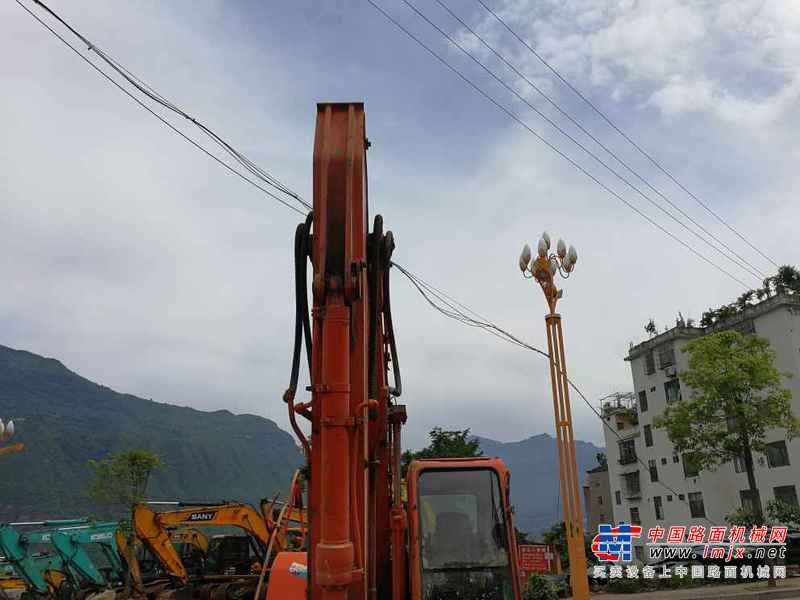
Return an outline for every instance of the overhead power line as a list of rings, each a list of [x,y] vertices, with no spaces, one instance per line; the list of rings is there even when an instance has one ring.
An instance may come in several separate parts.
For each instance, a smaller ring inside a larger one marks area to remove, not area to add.
[[[697,257],[742,286],[748,290],[750,286],[733,274],[707,257],[656,221],[603,182],[574,159],[545,138],[524,121],[521,117],[488,93],[400,23],[373,0],[365,0],[371,5],[389,21],[460,78],[475,91],[520,125],[550,149],[591,180],[602,189],[620,201],[666,235],[684,247]]]
[[[738,261],[712,243],[666,209],[630,181],[545,114],[489,68],[449,34],[432,21],[409,0],[402,1],[421,18],[501,85],[552,127],[561,135],[571,142],[620,181],[676,223],[719,254],[760,281],[766,274],[757,272]],[[672,206],[682,212],[676,205],[636,172],[614,153],[578,124],[580,128],[599,144],[602,148],[639,179],[661,196]],[[450,11],[441,1],[437,0],[445,9]]]
[[[88,51],[93,52],[136,90],[158,105],[186,119],[199,129],[242,167],[250,173],[251,177],[244,174],[196,142],[155,111],[132,92],[89,59],[73,45],[19,0],[15,0],[24,10],[102,76],[173,131],[231,172],[244,180],[275,200],[304,216],[306,211],[295,205],[311,210],[311,205],[298,194],[289,188],[268,172],[259,166],[215,132],[191,115],[167,99],[84,36],[40,0],[32,0],[87,46]],[[274,191],[267,189],[264,185],[271,187]]]
[[[526,342],[489,319],[483,316],[445,292],[428,283],[420,277],[392,260],[392,266],[408,279],[414,287],[431,307],[441,314],[462,324],[484,330],[502,340],[550,359],[549,353]],[[622,436],[611,426],[583,392],[569,377],[565,375],[570,388],[575,392],[592,412],[602,423],[619,441],[623,441]],[[657,483],[675,495],[676,500],[680,501],[680,493],[659,478]],[[649,467],[637,454],[635,459],[649,474]],[[565,374],[563,368],[556,358],[554,362],[556,370]],[[705,520],[713,525],[718,524],[705,516]],[[689,506],[689,502],[684,499],[683,503]]]
[[[559,81],[568,88],[584,102],[616,132],[629,143],[656,168],[723,225],[739,238],[753,250],[777,268],[779,264],[768,256],[702,200],[681,183],[672,173],[627,134],[608,116],[568,80],[525,40],[513,29],[493,10],[482,0],[475,0],[492,16],[535,57],[550,71],[554,74]]]
[[[540,96],[563,116],[601,148],[626,170],[666,202],[674,209],[738,260],[736,261],[709,242],[701,238],[706,243],[735,264],[759,279],[763,279],[767,275],[696,220],[657,188],[585,127],[574,116],[564,109],[493,46],[486,41],[484,37],[473,29],[442,0],[435,0],[439,5],[487,49]],[[686,227],[690,231],[700,238],[697,233]],[[452,39],[451,43],[458,44]],[[550,119],[546,120],[551,123]]]
[[[296,200],[308,209],[312,207],[297,194],[236,150],[221,138],[172,103],[122,65],[101,51],[39,0],[34,0],[75,35],[125,79],[152,100],[186,118],[199,127],[253,174]],[[393,265],[408,279],[431,306],[442,314],[463,324],[481,329],[505,341],[549,358],[548,353],[529,344],[492,322],[446,293],[421,279],[394,261]],[[273,194],[210,152],[153,110],[89,59],[21,2],[16,0],[21,7],[52,34],[107,80],[177,134],[230,171],[290,209],[304,215],[303,211]],[[619,433],[609,426],[580,389],[567,377],[568,384],[612,433],[621,439]],[[480,89],[475,88],[500,108],[512,116],[510,112]],[[659,479],[659,484],[677,496],[678,492]],[[579,166],[574,165],[599,184],[603,185]],[[377,6],[368,0],[389,19],[399,25]],[[450,68],[469,83],[467,79],[448,64]],[[545,141],[552,149],[561,154],[559,150]],[[442,308],[436,301],[444,303],[447,308]],[[423,45],[430,53],[440,57]],[[648,467],[637,457],[642,466]],[[562,368],[556,363],[557,369]]]

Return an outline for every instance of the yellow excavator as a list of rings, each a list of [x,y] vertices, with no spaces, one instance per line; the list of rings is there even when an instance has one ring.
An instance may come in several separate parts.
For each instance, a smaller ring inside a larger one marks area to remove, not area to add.
[[[145,585],[142,567],[139,559],[138,540],[134,539],[134,543],[132,547],[128,536],[120,527],[115,534],[115,539],[120,554],[126,561],[133,588],[137,591],[143,593],[148,589],[153,592],[170,582],[164,579],[152,581],[148,581],[148,585]],[[208,552],[210,544],[208,537],[198,529],[186,527],[174,529],[169,532],[171,542],[177,547],[182,548],[181,556],[185,560],[191,553],[187,549],[192,549],[204,559]],[[180,578],[181,573],[170,570],[170,565],[162,562],[162,566],[166,571],[166,575],[171,578]],[[161,562],[160,557],[155,557]]]
[[[302,504],[301,477],[297,472],[293,478],[288,502],[279,502],[277,498],[261,501],[260,511],[246,503],[230,502],[194,504],[190,503],[178,503],[179,509],[160,512],[156,512],[146,503],[137,504],[134,509],[133,524],[136,535],[163,565],[168,574],[181,583],[189,583],[189,574],[175,546],[184,534],[176,535],[177,528],[196,527],[234,527],[244,530],[248,535],[248,540],[256,560],[250,561],[248,553],[243,556],[239,553],[239,563],[225,567],[238,573],[263,574],[272,557],[279,551],[301,548],[304,544],[307,528],[307,516]]]

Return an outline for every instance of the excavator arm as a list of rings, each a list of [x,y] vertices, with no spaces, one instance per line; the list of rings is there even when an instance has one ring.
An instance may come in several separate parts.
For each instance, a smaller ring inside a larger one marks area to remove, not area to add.
[[[145,504],[137,504],[134,509],[133,525],[136,535],[160,561],[168,573],[184,584],[188,582],[189,578],[188,573],[171,541],[169,530],[160,523],[159,514],[155,512]],[[127,554],[133,558],[129,562],[129,567],[135,582],[141,584],[141,572],[137,561],[134,568],[132,562],[136,561],[135,552],[126,544]]]
[[[77,573],[85,582],[98,586],[104,586],[122,578],[123,566],[119,556],[115,535],[119,527],[118,522],[107,522],[72,528],[66,528],[53,532],[50,540],[64,563],[72,571]],[[87,545],[93,545],[99,548],[110,566],[112,580],[108,580],[92,559],[87,551]]]
[[[279,553],[272,566],[267,598],[271,599],[356,600],[397,600],[456,597],[446,591],[452,587],[459,597],[520,598],[516,552],[508,491],[509,472],[501,462],[461,460],[449,463],[417,464],[407,501],[403,498],[401,479],[401,427],[406,421],[406,408],[395,401],[402,391],[390,303],[390,272],[394,240],[379,214],[369,223],[367,192],[367,141],[363,103],[324,103],[318,105],[314,151],[313,210],[295,232],[296,315],[294,353],[289,386],[284,395],[290,423],[306,454],[309,477],[309,553]],[[311,402],[295,402],[303,342],[306,346],[310,377]],[[454,578],[462,580],[455,588],[448,571],[464,556],[468,566]],[[307,260],[312,264],[312,311],[308,317]],[[296,423],[298,415],[310,420],[310,438]],[[416,502],[428,502],[431,520],[425,521]],[[480,508],[480,523],[463,510],[469,506]]]
[[[130,539],[134,544],[130,544],[127,534],[119,527],[114,534],[117,547],[119,552],[126,562],[132,585],[134,589],[140,592],[144,590],[144,586],[136,549],[135,539],[132,535]]]
[[[134,527],[137,535],[160,561],[171,575],[183,582],[188,582],[189,575],[173,543],[173,529],[183,526],[197,525],[210,526],[232,526],[242,529],[250,535],[264,551],[269,547],[271,534],[264,516],[249,505],[236,503],[216,506],[194,506],[171,511],[155,512],[145,504],[138,504],[134,510]]]
[[[189,527],[172,530],[170,533],[170,541],[174,544],[180,544],[189,545],[195,548],[204,554],[208,552],[209,546],[209,539],[204,533],[197,529]]]

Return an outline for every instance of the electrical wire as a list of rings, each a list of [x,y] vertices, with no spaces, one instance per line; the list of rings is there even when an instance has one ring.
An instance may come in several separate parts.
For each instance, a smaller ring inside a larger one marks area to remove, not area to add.
[[[432,21],[409,0],[402,0],[408,7],[477,65],[504,88],[551,126],[562,136],[566,138],[611,174],[653,206],[719,254],[760,281],[764,279],[765,273],[757,272],[736,260],[694,230],[662,206],[582,143],[558,124],[546,115],[504,80],[495,73],[448,33]],[[642,181],[668,201],[673,207],[678,208],[670,200],[632,169],[614,153],[598,141],[602,148]]]
[[[649,153],[645,150],[620,128],[609,117],[578,89],[571,83],[498,15],[494,10],[487,6],[483,0],[475,0],[490,14],[514,37],[523,45],[549,70],[567,87],[585,103],[615,131],[628,142],[644,157],[669,179],[717,220],[738,237],[751,248],[774,266],[780,266],[774,260],[764,253],[697,196],[683,185],[677,178]]]
[[[473,89],[525,129],[550,149],[591,180],[602,189],[624,204],[658,229],[688,250],[698,258],[722,273],[748,290],[750,286],[733,274],[707,257],[683,240],[660,224],[603,182],[597,177],[540,134],[529,125],[518,115],[492,96],[425,43],[372,0],[365,0],[377,10],[388,20],[466,83]]]
[[[312,208],[307,202],[226,142],[214,132],[173,104],[147,84],[90,42],[39,0],[33,0],[87,45],[88,49],[94,52],[135,88],[160,105],[182,116],[197,126],[256,177],[293,198],[307,208]],[[505,341],[539,354],[549,359],[549,354],[523,341],[440,290],[416,276],[393,261],[392,266],[396,267],[408,279],[431,306],[446,316],[467,325],[479,328]],[[304,216],[305,212],[278,197],[210,152],[153,110],[89,59],[57,32],[35,14],[19,0],[14,0],[33,18],[107,80],[177,134],[228,170],[292,210]],[[577,386],[567,377],[568,384],[589,407],[618,438],[623,439],[605,421]],[[463,79],[534,134],[540,137],[519,119],[477,87],[451,66],[445,63]],[[546,141],[540,139],[614,196],[620,197]],[[420,44],[418,40],[370,0],[366,0]],[[449,308],[444,310],[429,297],[433,296]],[[659,480],[659,484],[678,496],[676,491]],[[441,61],[446,62],[426,46],[421,44]],[[646,468],[648,467],[637,456],[637,460]]]
[[[307,208],[311,208],[307,202],[270,174],[256,165],[249,159],[196,119],[175,105],[100,49],[39,0],[33,1],[40,6],[61,23],[85,44],[89,50],[94,52],[135,88],[155,102],[192,122],[257,178],[277,190],[286,194]],[[61,36],[29,10],[20,0],[15,0],[21,7],[95,69],[171,129],[235,174],[288,207],[288,203],[271,193],[206,150],[151,109],[88,59]],[[745,287],[745,283],[717,265],[636,209],[636,211],[695,254]],[[631,208],[632,206],[572,160],[567,159],[608,191],[619,198]],[[543,141],[547,142],[517,118],[518,121]],[[505,110],[510,116],[514,115],[504,107],[492,99],[497,105]],[[548,143],[551,148],[568,158],[556,148]],[[300,214],[305,214],[301,210],[291,207]],[[389,16],[369,0],[371,4]]]
[[[46,23],[19,0],[15,0],[17,4],[89,65],[121,91],[154,116],[166,126],[230,171],[282,204],[303,215],[308,212],[289,203],[294,201],[306,209],[311,209],[311,205],[269,173],[260,167],[217,134],[198,120],[178,107],[103,51],[75,29],[51,9],[39,0],[32,0],[54,18],[86,45],[88,50],[93,52],[134,88],[152,101],[189,121],[220,147],[251,174],[256,180],[289,197],[289,201],[277,195],[242,173],[200,145],[138,98],[130,91],[90,60],[73,45]]]
[[[481,329],[507,342],[536,353],[550,360],[550,353],[525,342],[519,338],[473,310],[443,291],[426,282],[410,271],[396,262],[392,261],[391,265],[409,280],[415,288],[432,308],[444,315],[463,324]],[[625,440],[605,419],[579,387],[566,375],[558,361],[554,359],[555,366],[558,371],[565,375],[568,385],[612,434],[620,441]],[[680,501],[680,493],[660,479],[654,482],[674,494],[677,501]],[[637,454],[636,460],[649,474],[649,467]],[[714,526],[718,524],[707,517],[703,518]],[[437,304],[433,299],[437,299],[448,308],[445,308]],[[690,507],[689,502],[684,499],[683,503]]]
[[[439,5],[486,48],[556,110],[609,155],[617,161],[620,165],[704,233],[738,259],[738,261],[732,259],[718,248],[706,240],[702,240],[730,261],[759,279],[763,279],[767,274],[751,263],[700,223],[652,184],[610,148],[583,126],[578,119],[564,109],[546,93],[523,73],[483,37],[473,29],[442,0],[435,0]],[[694,231],[686,227],[696,235]],[[546,120],[551,123],[550,119]]]

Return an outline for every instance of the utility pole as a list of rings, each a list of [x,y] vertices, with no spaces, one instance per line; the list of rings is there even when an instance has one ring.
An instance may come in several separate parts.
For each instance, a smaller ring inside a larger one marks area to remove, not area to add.
[[[556,306],[563,293],[555,284],[556,273],[567,279],[577,263],[577,253],[571,245],[567,251],[565,243],[559,238],[555,254],[550,252],[551,240],[545,231],[537,243],[537,256],[533,261],[529,244],[524,245],[519,264],[524,277],[537,280],[544,294],[550,312],[545,317],[546,325],[557,443],[559,460],[560,488],[568,550],[572,596],[574,600],[589,600],[589,594],[580,488],[577,466],[563,338],[560,314],[556,313]]]

